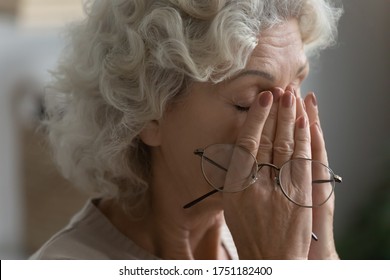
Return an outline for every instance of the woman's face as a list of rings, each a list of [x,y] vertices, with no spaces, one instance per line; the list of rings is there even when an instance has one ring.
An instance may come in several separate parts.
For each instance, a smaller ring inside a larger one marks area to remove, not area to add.
[[[247,115],[247,111],[257,94],[265,90],[269,90],[275,87],[285,88],[289,85],[293,86],[299,95],[299,88],[308,73],[308,63],[305,55],[297,21],[292,20],[262,32],[259,43],[253,52],[245,69],[237,76],[216,85],[209,83],[194,83],[190,86],[186,95],[177,102],[171,105],[159,125],[160,144],[152,149],[152,160],[154,177],[155,182],[164,182],[164,192],[169,192],[172,198],[183,205],[212,190],[203,177],[201,171],[200,158],[193,153],[196,148],[203,148],[214,143],[235,143],[241,127]],[[201,202],[205,206],[212,205],[219,207],[219,195],[214,195]],[[200,207],[200,204],[193,207]]]

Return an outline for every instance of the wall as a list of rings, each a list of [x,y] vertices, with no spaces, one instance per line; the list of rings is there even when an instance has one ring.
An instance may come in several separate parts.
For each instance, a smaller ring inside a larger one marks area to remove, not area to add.
[[[304,88],[313,89],[317,92],[321,113],[323,129],[326,136],[326,140],[331,166],[335,172],[343,176],[344,182],[336,188],[336,214],[335,227],[338,238],[342,238],[346,235],[352,236],[359,232],[349,232],[351,223],[358,223],[367,202],[384,189],[389,193],[390,187],[388,172],[390,165],[390,53],[390,0],[343,0],[345,11],[339,26],[339,40],[336,46],[326,51],[312,65],[310,77]]]

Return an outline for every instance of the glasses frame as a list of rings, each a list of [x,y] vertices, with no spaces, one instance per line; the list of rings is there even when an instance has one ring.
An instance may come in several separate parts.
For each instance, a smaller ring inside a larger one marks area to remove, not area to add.
[[[184,205],[183,208],[187,209],[193,206],[202,201],[208,197],[220,191],[224,188],[222,186],[220,190],[216,189],[205,174],[202,161],[204,159],[212,164],[217,167],[227,172],[227,169],[208,157],[204,156],[204,151],[211,146],[216,145],[223,145],[221,144],[213,144],[201,149],[196,149],[194,152],[195,155],[200,156],[202,160],[201,165],[202,173],[204,178],[213,188],[213,190]],[[264,166],[270,167],[278,171],[278,176],[275,176],[275,181],[282,191],[285,197],[291,202],[295,204],[300,207],[309,208],[319,207],[327,202],[330,198],[334,192],[335,184],[333,184],[332,191],[328,197],[324,202],[319,205],[308,206],[297,203],[290,198],[286,193],[280,183],[280,172],[285,164],[295,159],[292,159],[284,163],[280,168],[273,164],[269,163],[258,163],[255,157],[248,151],[247,151],[253,158],[257,166],[256,175]],[[342,177],[336,174],[326,165],[318,161],[312,159],[300,158],[294,158],[297,159],[314,161],[319,163],[328,169],[333,176],[333,180],[316,180],[311,183],[328,183],[332,182],[337,183],[342,183]],[[241,191],[247,188],[257,181],[257,175],[250,184],[241,190]],[[311,236],[313,240],[318,241],[318,237],[312,231]],[[234,144],[223,144],[226,145],[230,145],[235,146]],[[245,150],[243,147],[239,147]]]
[[[280,183],[280,170],[288,163],[294,160],[306,160],[319,163],[328,169],[333,177],[333,180],[316,180],[311,183],[332,183],[330,182],[341,183],[342,181],[342,177],[334,173],[332,169],[319,161],[307,158],[294,158],[284,163],[283,163],[281,167],[277,167],[276,165],[269,163],[258,163],[255,157],[248,151],[242,147],[240,147],[248,152],[253,158],[257,166],[256,174],[264,167],[268,167],[272,168],[278,172],[278,176],[275,176],[275,181],[282,191],[285,197],[291,202],[300,207],[309,208],[319,207],[326,203],[330,198],[334,192],[335,184],[333,185],[332,190],[330,194],[325,201],[318,205],[307,206],[296,202],[287,194],[283,188]],[[210,182],[204,171],[203,165],[201,160],[202,174],[204,178],[213,189],[213,190],[184,205],[183,208],[187,209],[193,206],[202,201],[208,197],[214,194],[223,190],[223,187],[219,190]],[[206,161],[223,170],[227,172],[228,170],[213,160],[209,158],[204,155],[204,151],[208,148],[215,145],[229,145],[236,146],[233,144],[213,144],[203,148],[199,148],[194,151],[194,154],[201,157],[201,159]],[[257,180],[257,176],[253,181],[253,182],[249,184],[240,191],[244,190],[253,184]]]

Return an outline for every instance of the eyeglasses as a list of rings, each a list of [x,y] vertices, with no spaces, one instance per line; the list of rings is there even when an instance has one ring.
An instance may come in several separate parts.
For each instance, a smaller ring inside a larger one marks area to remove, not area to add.
[[[281,188],[282,192],[289,201],[301,207],[311,208],[320,206],[326,203],[332,195],[335,187],[335,183],[342,183],[342,178],[334,173],[329,167],[322,163],[311,159],[301,158],[294,158],[284,163],[280,168],[270,163],[258,163],[255,157],[247,150],[240,146],[229,144],[214,144],[202,149],[195,149],[194,154],[201,157],[201,167],[204,178],[214,189],[189,203],[183,206],[183,208],[189,208],[200,202],[206,198],[218,192],[237,192],[242,191],[250,186],[260,179],[265,179],[269,178],[271,173],[277,186]],[[312,231],[312,237],[315,241],[319,241],[317,237]],[[271,172],[265,173],[266,167],[271,168]],[[302,174],[312,174],[310,178]],[[311,190],[306,187],[311,185]],[[229,181],[229,185],[224,184]]]
[[[231,144],[214,144],[202,149],[195,149],[194,154],[201,157],[201,167],[204,178],[214,189],[182,207],[189,208],[200,202],[206,198],[218,192],[237,192],[242,191],[250,186],[259,180],[267,180],[271,174],[272,179],[281,189],[286,198],[293,203],[301,207],[311,208],[320,206],[326,203],[330,198],[334,191],[335,183],[342,183],[342,178],[334,173],[329,167],[322,163],[311,159],[301,158],[294,158],[284,163],[280,168],[270,163],[258,163],[255,157],[247,150],[239,146]],[[312,174],[311,178],[305,178],[302,174]],[[311,186],[311,189],[305,189],[305,186]],[[266,167],[271,168],[267,174]],[[225,181],[229,181],[229,185],[225,185]],[[229,180],[226,180],[226,176],[229,176]]]

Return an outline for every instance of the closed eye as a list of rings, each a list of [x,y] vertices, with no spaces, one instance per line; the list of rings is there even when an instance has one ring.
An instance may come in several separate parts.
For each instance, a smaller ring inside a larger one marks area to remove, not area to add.
[[[242,112],[248,112],[250,108],[251,107],[246,107],[238,105],[234,105],[234,107],[235,107],[237,111]]]

